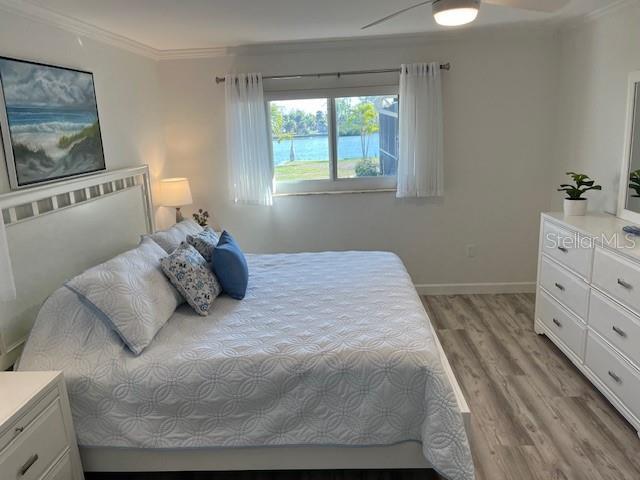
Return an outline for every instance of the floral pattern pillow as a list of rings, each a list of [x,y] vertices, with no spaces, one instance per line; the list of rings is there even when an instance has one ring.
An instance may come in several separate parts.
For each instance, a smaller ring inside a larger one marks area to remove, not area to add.
[[[187,242],[191,245],[203,256],[206,261],[210,263],[212,259],[212,255],[215,248],[218,243],[219,239],[218,235],[209,227],[205,227],[203,231],[197,234],[191,234],[187,236]]]
[[[215,299],[221,292],[220,284],[202,255],[192,246],[183,241],[174,252],[161,260],[161,266],[163,271],[173,285],[182,295],[187,302],[199,315],[206,316],[210,309]]]

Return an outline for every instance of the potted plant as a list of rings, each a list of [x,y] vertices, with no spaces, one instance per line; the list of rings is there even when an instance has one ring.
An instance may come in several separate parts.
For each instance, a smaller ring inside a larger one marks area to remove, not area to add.
[[[562,184],[558,190],[566,193],[567,196],[564,200],[564,214],[567,216],[584,216],[587,210],[587,199],[582,197],[584,193],[590,190],[602,190],[601,185],[595,185],[595,181],[590,179],[587,175],[573,172],[567,172],[567,175],[570,176],[574,184]]]
[[[203,209],[198,209],[198,212],[193,213],[193,217],[194,221],[200,225],[202,227],[204,227],[208,225],[208,220],[210,216],[208,212],[209,211],[203,211]]]
[[[630,173],[630,181],[629,188],[635,191],[635,195],[631,195],[633,196],[631,197],[640,198],[640,170],[635,170]]]

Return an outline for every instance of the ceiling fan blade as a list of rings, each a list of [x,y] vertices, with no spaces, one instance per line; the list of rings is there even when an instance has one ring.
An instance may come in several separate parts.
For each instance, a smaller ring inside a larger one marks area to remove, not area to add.
[[[483,0],[483,3],[495,5],[542,12],[547,12],[551,13],[560,10],[570,2],[570,0]]]
[[[420,7],[424,5],[431,4],[433,0],[428,0],[413,5],[395,12],[391,14],[373,22],[362,27],[361,26],[361,30],[363,30],[374,26],[387,21],[395,17],[413,9]]]

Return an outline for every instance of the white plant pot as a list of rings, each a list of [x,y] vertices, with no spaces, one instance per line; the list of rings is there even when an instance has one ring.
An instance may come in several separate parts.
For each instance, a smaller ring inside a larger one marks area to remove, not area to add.
[[[588,201],[586,199],[576,200],[564,199],[564,216],[583,216],[586,214]]]

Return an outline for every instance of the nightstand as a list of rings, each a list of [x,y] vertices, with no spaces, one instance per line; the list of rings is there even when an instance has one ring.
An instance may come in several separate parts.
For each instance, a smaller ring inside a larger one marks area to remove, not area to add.
[[[0,372],[0,480],[84,480],[64,379],[61,372]]]

